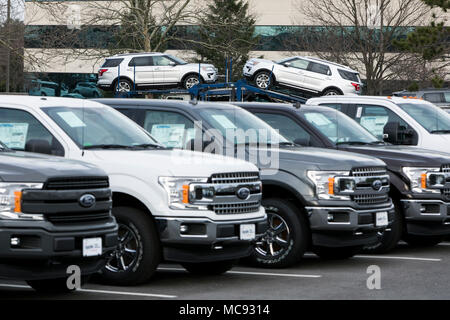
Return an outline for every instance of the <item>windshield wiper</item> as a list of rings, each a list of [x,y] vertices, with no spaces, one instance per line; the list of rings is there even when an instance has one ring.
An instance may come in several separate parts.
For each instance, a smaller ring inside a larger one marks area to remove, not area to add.
[[[162,145],[154,143],[148,143],[146,144],[139,144],[131,146],[129,147],[132,148],[141,148],[146,149],[150,148],[155,149],[164,149],[166,148]]]
[[[434,131],[429,132],[433,134],[434,133],[450,133],[450,130],[432,130]]]
[[[84,146],[83,148],[84,150],[95,149],[129,149],[134,147],[132,146],[123,145],[117,144],[98,144],[100,145],[96,145]]]
[[[336,142],[336,145],[341,145],[345,144],[352,145],[367,145],[371,144],[371,143],[359,141],[348,141],[344,142]]]

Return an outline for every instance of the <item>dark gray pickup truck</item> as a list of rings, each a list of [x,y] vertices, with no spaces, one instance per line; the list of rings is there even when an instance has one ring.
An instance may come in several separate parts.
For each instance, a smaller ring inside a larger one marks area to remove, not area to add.
[[[223,154],[239,157],[239,151],[244,151],[246,158],[257,164],[261,171],[261,179],[263,183],[263,204],[269,219],[269,230],[257,241],[252,260],[260,266],[277,267],[285,267],[296,263],[303,255],[306,250],[311,249],[323,258],[345,258],[354,255],[361,247],[379,242],[378,235],[384,231],[394,216],[393,205],[389,195],[389,179],[384,162],[369,156],[333,150],[301,147],[279,136],[272,128],[252,114],[240,108],[228,104],[210,103],[193,103],[178,101],[131,99],[98,99],[99,102],[112,106],[134,120],[168,147],[192,149],[209,152],[212,139],[207,135],[216,133],[214,141],[225,138],[226,149]],[[263,161],[261,155],[267,152],[267,143],[262,136],[257,136],[254,140],[241,143],[226,137],[229,130],[235,132],[253,130],[270,133],[278,142],[269,150],[277,155],[272,159],[279,161],[274,168]],[[255,150],[259,159],[250,159]],[[197,138],[200,134],[200,144]]]
[[[109,253],[115,249],[118,239],[116,222],[111,213],[112,201],[108,178],[104,172],[94,166],[85,163],[12,151],[0,143],[0,278],[24,280],[36,290],[47,291],[64,291],[76,288],[69,288],[66,283],[68,275],[67,268],[72,265],[78,266],[81,278],[99,271],[103,268]]]

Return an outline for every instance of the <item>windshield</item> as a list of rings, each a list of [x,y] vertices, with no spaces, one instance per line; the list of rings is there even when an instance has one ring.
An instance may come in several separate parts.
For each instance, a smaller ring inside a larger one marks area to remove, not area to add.
[[[335,144],[370,144],[380,142],[378,139],[352,119],[340,112],[331,109],[326,111],[322,110],[310,111],[305,111],[301,112],[302,116]]]
[[[433,105],[429,104],[421,104],[401,103],[403,104],[398,104],[400,108],[410,115],[416,121],[430,133],[440,134],[445,133],[450,133],[450,115],[441,109]]]
[[[247,143],[262,144],[266,144],[291,143],[287,139],[280,135],[277,130],[274,129],[265,122],[252,114],[242,109],[228,109],[224,110],[220,109],[200,109],[199,112],[200,116],[214,128],[220,131],[222,135],[230,141],[233,140],[235,144]],[[239,131],[245,133],[242,137],[239,135]]]
[[[61,129],[65,131],[76,144],[82,149],[93,148],[117,147],[118,148],[130,148],[138,146],[153,145],[158,143],[136,124],[118,112],[107,107],[85,108],[81,107],[46,107],[42,109]]]
[[[188,63],[180,58],[170,55],[167,56],[169,57],[173,60],[178,64],[183,65]]]

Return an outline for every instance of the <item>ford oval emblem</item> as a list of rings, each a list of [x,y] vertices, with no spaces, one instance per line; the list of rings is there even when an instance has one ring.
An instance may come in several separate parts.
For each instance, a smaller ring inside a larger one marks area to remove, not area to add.
[[[374,182],[373,180],[372,187],[373,189],[377,191],[379,191],[382,187],[382,181],[380,180],[375,180]]]
[[[236,194],[239,199],[243,200],[247,200],[250,196],[250,190],[248,188],[244,187],[238,190]]]
[[[84,194],[79,200],[80,205],[85,208],[89,208],[93,206],[96,202],[96,199],[94,195],[90,194]]]

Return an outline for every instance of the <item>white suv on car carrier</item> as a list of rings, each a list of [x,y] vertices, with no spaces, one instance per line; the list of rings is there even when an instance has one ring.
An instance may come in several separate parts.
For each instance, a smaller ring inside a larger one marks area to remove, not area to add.
[[[213,83],[217,81],[218,75],[218,71],[213,65],[209,64],[188,63],[181,59],[168,54],[158,53],[131,53],[129,54],[121,54],[106,58],[105,61],[98,71],[98,79],[97,86],[106,91],[112,91],[127,92],[148,87],[171,87],[181,86],[187,90],[200,82]]]
[[[295,56],[276,61],[261,59],[250,59],[245,65],[243,69],[243,75],[261,89],[267,89],[276,84],[292,88],[313,95],[336,95],[361,94],[362,83],[358,71],[353,70],[348,67],[331,62],[315,58],[308,57]]]

